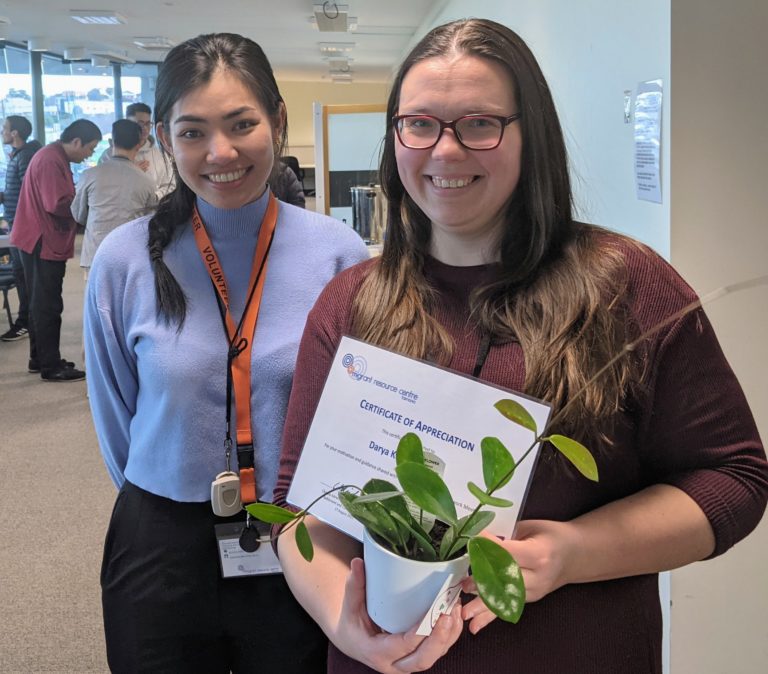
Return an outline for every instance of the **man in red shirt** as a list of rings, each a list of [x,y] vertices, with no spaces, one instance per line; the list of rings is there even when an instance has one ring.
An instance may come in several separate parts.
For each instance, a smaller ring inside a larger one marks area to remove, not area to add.
[[[74,364],[61,358],[59,347],[63,306],[62,289],[67,259],[74,257],[74,242],[77,225],[71,214],[70,207],[75,195],[75,190],[70,163],[79,163],[90,157],[102,136],[98,127],[90,121],[81,119],[74,122],[62,132],[60,139],[39,150],[29,163],[20,194],[10,242],[21,252],[30,305],[30,349],[29,372],[40,372],[43,381],[61,382],[83,380],[85,372],[75,368]]]

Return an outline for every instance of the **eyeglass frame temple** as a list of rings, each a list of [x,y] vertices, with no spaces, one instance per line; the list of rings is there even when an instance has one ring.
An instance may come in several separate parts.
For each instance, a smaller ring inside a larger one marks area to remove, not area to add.
[[[507,126],[522,117],[521,111],[509,116],[486,114],[479,113],[475,114],[463,115],[453,120],[445,121],[433,115],[423,114],[414,114],[394,115],[391,119],[393,127],[400,143],[407,149],[425,150],[434,148],[441,138],[446,128],[450,128],[453,132],[455,137],[460,144],[467,149],[474,151],[484,151],[496,149],[500,144],[503,139],[504,132]],[[456,123],[463,119],[481,117],[492,118],[503,122],[498,141],[494,146],[486,148],[472,148],[467,146],[456,131]],[[425,117],[436,120],[440,125],[440,129],[437,137],[433,144],[422,148],[414,148],[407,145],[402,140],[398,126],[398,121],[411,117]]]

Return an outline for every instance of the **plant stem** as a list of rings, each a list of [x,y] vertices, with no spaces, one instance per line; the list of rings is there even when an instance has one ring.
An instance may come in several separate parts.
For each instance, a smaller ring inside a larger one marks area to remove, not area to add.
[[[270,542],[276,540],[288,530],[303,521],[309,513],[310,508],[327,496],[337,491],[340,491],[348,489],[354,489],[362,493],[362,489],[361,489],[355,485],[341,485],[323,493],[316,498],[305,508],[296,513],[294,519],[282,526],[276,535],[270,539]]]
[[[640,344],[663,328],[708,303],[718,299],[728,294],[768,284],[768,275],[763,275],[737,283],[718,288],[704,296],[693,301],[656,324],[632,341],[626,344],[581,387],[566,402],[547,423],[541,433],[537,434],[531,444],[516,463],[516,467],[522,462],[542,439],[546,439],[549,429],[560,420],[570,407],[588,388],[593,383],[615,364],[619,360],[635,350]],[[499,480],[498,484],[486,492],[490,495],[514,473],[515,467]]]

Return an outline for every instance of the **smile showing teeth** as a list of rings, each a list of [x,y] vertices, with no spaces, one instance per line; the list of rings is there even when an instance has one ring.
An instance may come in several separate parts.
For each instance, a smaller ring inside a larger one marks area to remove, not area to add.
[[[236,171],[224,173],[214,174],[208,174],[207,177],[209,180],[215,183],[223,183],[232,182],[238,180],[244,176],[246,172],[246,169],[241,169]]]
[[[448,179],[437,176],[431,176],[432,183],[437,187],[451,189],[465,187],[475,180],[474,176],[463,178],[454,178]]]

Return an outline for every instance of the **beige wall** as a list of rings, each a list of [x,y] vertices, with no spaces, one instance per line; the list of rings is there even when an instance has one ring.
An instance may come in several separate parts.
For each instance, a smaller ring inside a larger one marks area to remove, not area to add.
[[[765,85],[768,62],[768,3],[763,0],[736,0],[726,3],[709,0],[672,0],[671,123],[671,260],[684,276],[700,293],[768,272],[768,90]],[[764,519],[757,532],[719,559],[687,567],[672,574],[671,674],[761,674],[768,671],[768,522]],[[764,440],[768,440],[768,287],[762,287],[727,297],[707,307],[724,349],[745,390]]]
[[[287,107],[289,123],[289,147],[301,147],[314,146],[313,117],[313,103],[318,102],[329,105],[358,104],[377,104],[386,103],[389,88],[387,84],[366,83],[343,85],[329,83],[282,81],[278,83]],[[287,154],[297,154],[292,151]]]

